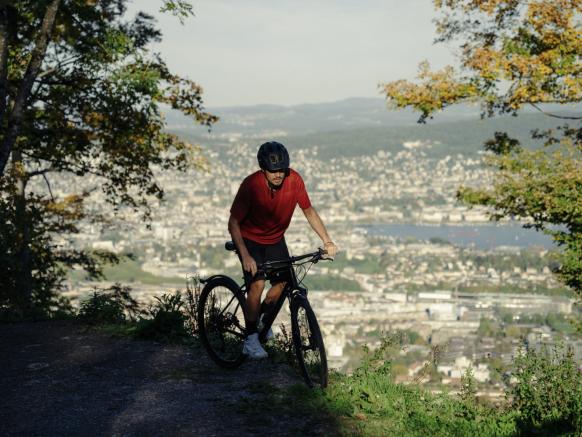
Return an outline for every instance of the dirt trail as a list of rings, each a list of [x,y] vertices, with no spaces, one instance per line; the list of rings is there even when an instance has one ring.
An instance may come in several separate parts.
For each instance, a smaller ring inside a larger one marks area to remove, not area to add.
[[[75,322],[38,322],[0,325],[0,435],[79,435],[92,436],[171,435],[236,436],[256,434],[291,435],[291,421],[302,419],[287,417],[276,421],[268,420],[268,427],[235,405],[243,398],[251,401],[257,381],[281,388],[301,381],[287,366],[266,361],[256,362],[248,361],[235,371],[225,371],[213,364],[201,349],[114,337],[92,331]]]

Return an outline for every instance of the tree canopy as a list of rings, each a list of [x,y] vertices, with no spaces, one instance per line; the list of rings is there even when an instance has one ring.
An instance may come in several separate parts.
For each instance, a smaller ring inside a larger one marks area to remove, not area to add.
[[[526,225],[551,234],[559,248],[556,272],[562,281],[582,296],[582,130],[580,126],[581,114],[576,114],[568,104],[580,102],[582,98],[582,31],[580,19],[582,12],[582,0],[434,0],[435,7],[441,14],[437,22],[437,43],[457,43],[459,47],[458,66],[448,66],[439,71],[432,71],[428,62],[421,63],[417,81],[400,80],[382,85],[382,89],[393,108],[410,107],[420,112],[420,122],[425,122],[437,112],[453,104],[464,102],[479,102],[482,106],[482,117],[507,114],[516,115],[524,105],[529,105],[551,117],[563,120],[563,125],[553,129],[532,132],[532,144],[522,144],[501,131],[485,144],[485,163],[497,173],[492,187],[460,187],[457,198],[471,205],[484,205],[490,207],[492,220],[505,217],[522,219]],[[547,109],[546,103],[562,104],[560,114]],[[545,144],[542,148],[531,147],[535,142]]]
[[[412,107],[421,112],[421,121],[449,105],[465,101],[480,101],[483,105],[485,114],[502,113],[514,113],[525,104],[537,106],[541,103],[564,103],[577,102],[582,99],[582,65],[579,60],[582,49],[582,36],[580,26],[580,16],[582,4],[579,0],[434,0],[435,8],[443,14],[437,21],[437,43],[459,43],[459,63],[458,67],[448,66],[439,71],[431,71],[427,61],[420,64],[417,83],[401,80],[385,84],[382,89],[396,107]]]
[[[159,53],[151,52],[150,44],[162,38],[152,16],[140,12],[131,20],[125,16],[127,0],[17,0],[0,4],[0,201],[4,209],[0,223],[4,239],[0,255],[5,264],[0,287],[7,296],[9,289],[29,302],[38,277],[38,269],[33,268],[41,255],[36,241],[47,238],[43,247],[50,251],[53,271],[59,270],[56,263],[93,262],[94,258],[78,253],[57,251],[49,241],[55,232],[67,234],[76,232],[75,223],[87,215],[82,206],[90,191],[79,192],[72,185],[70,196],[60,199],[31,192],[28,183],[32,178],[43,178],[50,190],[50,175],[64,173],[81,178],[90,175],[98,182],[94,189],[103,191],[104,198],[114,209],[126,204],[148,216],[150,199],[163,197],[163,189],[155,179],[155,168],[180,170],[205,165],[200,149],[165,131],[164,107],[180,111],[197,123],[210,127],[218,118],[204,111],[201,87],[193,81],[172,73]],[[187,1],[160,1],[160,7],[183,19],[192,12]],[[62,276],[60,270],[51,285],[56,286]],[[98,274],[94,263],[88,270]],[[10,156],[9,172],[4,170]]]

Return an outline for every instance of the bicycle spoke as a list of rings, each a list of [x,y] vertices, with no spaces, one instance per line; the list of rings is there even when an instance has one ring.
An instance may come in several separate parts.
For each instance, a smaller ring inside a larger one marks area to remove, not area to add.
[[[313,387],[325,387],[327,383],[327,363],[323,343],[317,322],[314,314],[306,301],[299,301],[294,307],[292,312],[293,334],[297,357],[299,362],[300,368],[307,383]]]
[[[242,347],[245,337],[244,316],[238,290],[225,285],[223,281],[217,281],[216,284],[210,282],[205,288],[204,292],[203,306],[200,310],[201,323],[203,327],[201,338],[212,359],[222,366],[229,367],[234,367],[242,362]]]

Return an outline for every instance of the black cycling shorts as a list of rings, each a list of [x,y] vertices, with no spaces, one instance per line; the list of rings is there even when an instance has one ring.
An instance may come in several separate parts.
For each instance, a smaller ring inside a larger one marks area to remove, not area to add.
[[[257,266],[267,261],[272,261],[286,259],[290,257],[284,236],[280,241],[274,244],[263,244],[244,238],[243,239],[250,256],[255,260]],[[246,283],[250,285],[254,281],[266,279],[264,273],[259,271],[252,277],[250,272],[244,271],[243,267],[243,271]],[[270,279],[272,285],[283,280]]]

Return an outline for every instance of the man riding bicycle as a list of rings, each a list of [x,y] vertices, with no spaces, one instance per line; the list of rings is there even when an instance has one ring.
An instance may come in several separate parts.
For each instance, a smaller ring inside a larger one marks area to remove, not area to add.
[[[334,257],[338,249],[331,239],[318,213],[312,206],[302,178],[298,173],[289,167],[290,159],[286,148],[279,142],[272,141],[260,145],[257,156],[260,170],[250,175],[243,180],[231,208],[228,229],[237,248],[248,288],[245,312],[246,338],[242,352],[252,358],[258,359],[267,357],[267,353],[260,344],[257,326],[260,314],[269,313],[277,301],[286,283],[282,280],[271,280],[271,287],[261,305],[261,298],[265,284],[265,274],[257,271],[257,266],[265,262],[288,258],[289,254],[284,235],[290,223],[296,204],[300,206],[310,225],[321,239],[329,256]]]

